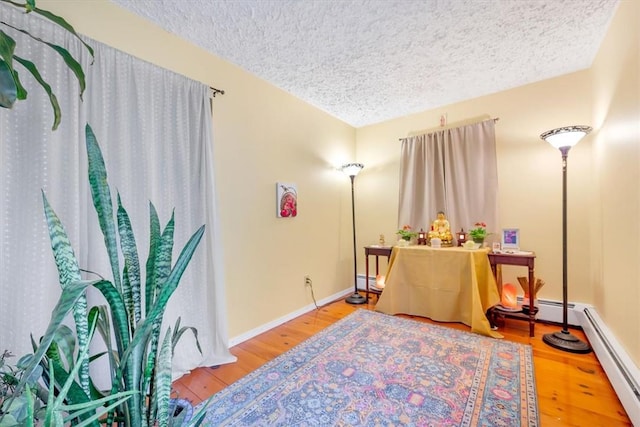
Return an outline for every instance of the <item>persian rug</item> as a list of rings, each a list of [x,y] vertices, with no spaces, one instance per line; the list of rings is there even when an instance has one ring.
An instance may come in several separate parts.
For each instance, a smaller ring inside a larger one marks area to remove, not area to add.
[[[199,407],[207,406],[204,426],[379,426],[537,426],[539,422],[531,347],[408,319],[360,309],[337,322],[219,392]]]

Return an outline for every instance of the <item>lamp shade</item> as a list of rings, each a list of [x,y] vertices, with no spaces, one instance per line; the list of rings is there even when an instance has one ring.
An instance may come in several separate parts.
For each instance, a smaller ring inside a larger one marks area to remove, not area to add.
[[[351,176],[356,176],[363,169],[364,165],[360,163],[347,163],[349,164],[344,164],[341,168],[341,169],[346,175]]]
[[[547,131],[540,135],[541,139],[545,140],[553,146],[554,148],[571,147],[575,145],[586,135],[591,132],[592,128],[588,126],[575,125],[577,126],[571,126],[563,127]]]

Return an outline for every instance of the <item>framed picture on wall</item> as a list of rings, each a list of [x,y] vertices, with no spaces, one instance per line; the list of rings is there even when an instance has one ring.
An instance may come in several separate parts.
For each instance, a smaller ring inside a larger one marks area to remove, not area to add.
[[[502,237],[501,242],[502,250],[514,249],[518,251],[520,244],[520,240],[519,229],[515,228],[506,228],[502,230]]]
[[[291,183],[276,182],[276,195],[277,217],[282,218],[292,218],[296,217],[298,213],[297,208],[297,199],[298,197],[296,184]]]

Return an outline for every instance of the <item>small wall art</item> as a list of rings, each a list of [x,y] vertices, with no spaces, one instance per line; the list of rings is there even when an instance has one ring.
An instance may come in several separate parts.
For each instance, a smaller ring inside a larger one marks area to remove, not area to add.
[[[297,189],[295,184],[279,182],[276,183],[277,209],[277,217],[284,218],[292,218],[297,216]]]
[[[518,250],[520,245],[520,240],[519,229],[515,228],[507,228],[502,230],[502,238],[501,245],[503,250],[508,249],[513,249]]]

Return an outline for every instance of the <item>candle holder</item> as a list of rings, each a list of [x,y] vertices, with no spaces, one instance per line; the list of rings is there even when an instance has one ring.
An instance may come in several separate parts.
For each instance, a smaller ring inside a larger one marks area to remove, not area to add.
[[[463,228],[462,227],[460,231],[456,233],[456,237],[458,244],[456,245],[462,247],[467,240],[467,235]]]
[[[417,244],[420,245],[427,245],[427,233],[421,228],[418,234]]]

